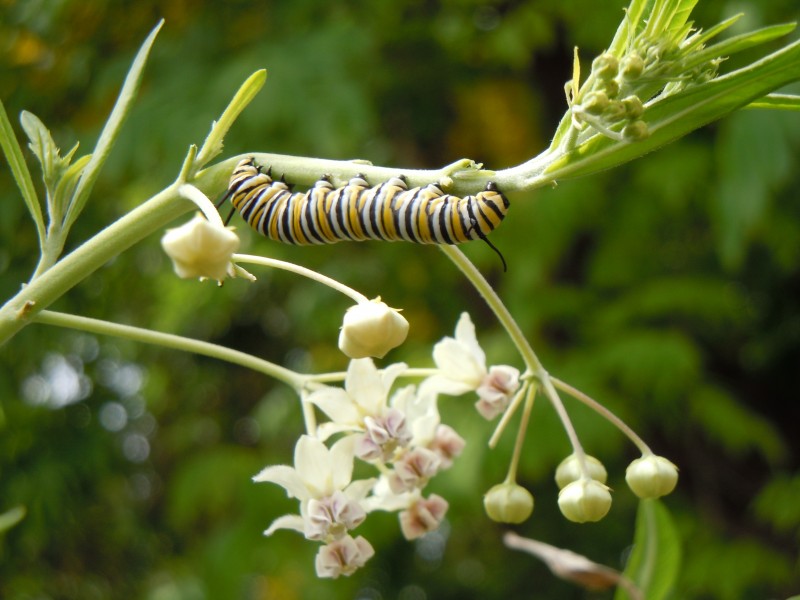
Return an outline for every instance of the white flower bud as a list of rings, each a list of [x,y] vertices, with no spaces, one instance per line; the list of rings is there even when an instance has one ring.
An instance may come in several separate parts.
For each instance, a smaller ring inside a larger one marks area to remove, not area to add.
[[[407,320],[395,309],[389,307],[378,298],[364,302],[349,308],[345,314],[338,343],[340,350],[350,358],[361,358],[372,357],[381,358],[392,349],[400,345],[406,338],[409,327]]]
[[[493,486],[484,497],[484,505],[487,515],[495,522],[518,524],[528,519],[534,509],[534,499],[531,493],[523,487],[515,483],[506,482]]]
[[[598,481],[584,477],[566,485],[560,492],[558,499],[559,509],[568,520],[579,523],[600,521],[608,512],[612,502],[611,495],[608,487]]]
[[[626,471],[626,481],[631,490],[639,497],[644,499],[651,498],[657,498],[668,494],[674,490],[678,479],[678,469],[672,462],[663,457],[650,454],[635,460],[629,465]]]
[[[198,214],[191,220],[178,228],[168,229],[162,238],[161,243],[164,250],[172,260],[175,273],[182,278],[207,278],[221,281],[233,272],[230,261],[232,254],[239,248],[239,238],[231,229],[213,224]]]
[[[578,457],[573,453],[562,461],[557,468],[555,475],[555,479],[559,489],[562,489],[574,481],[578,480],[583,475]],[[596,458],[586,454],[586,464],[588,477],[601,483],[605,483],[607,479],[607,471],[601,462]]]

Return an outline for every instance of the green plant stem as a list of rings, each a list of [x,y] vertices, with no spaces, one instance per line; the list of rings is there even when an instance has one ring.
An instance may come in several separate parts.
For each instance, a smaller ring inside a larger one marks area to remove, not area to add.
[[[463,273],[487,303],[507,332],[522,358],[529,372],[538,380],[539,384],[553,406],[567,434],[574,452],[577,456],[583,472],[588,472],[585,453],[565,408],[550,380],[550,376],[544,368],[513,317],[497,294],[480,272],[456,246],[446,245],[441,245],[440,248]]]
[[[339,372],[335,372],[311,375],[307,375],[307,383],[319,384],[338,383],[345,380],[347,374],[344,370]],[[398,375],[398,378],[425,378],[435,375],[439,372],[438,369],[428,368],[414,368],[407,369]]]
[[[113,223],[63,258],[8,300],[0,309],[0,345],[5,343],[30,322],[37,313],[44,309],[104,264],[147,236],[162,228],[169,222],[194,208],[194,204],[179,196],[178,189],[181,182],[176,182]],[[192,183],[208,195],[210,190],[221,190],[230,172],[224,163],[201,172]]]
[[[527,392],[525,398],[525,404],[519,426],[518,433],[505,482],[508,483],[516,483],[516,476],[528,425],[535,398],[536,389],[535,386],[528,386]]]
[[[604,406],[586,394],[566,383],[554,377],[550,377],[555,387],[570,395],[591,408],[616,427],[636,445],[643,455],[653,454],[648,445],[626,424],[618,417]]]
[[[306,380],[305,376],[270,362],[245,353],[207,342],[192,339],[172,334],[90,318],[45,310],[38,313],[34,319],[36,323],[73,329],[101,335],[107,335],[211,357],[248,368],[279,380],[297,389],[301,388]]]
[[[495,448],[502,434],[521,403],[528,391],[530,384],[529,382],[525,382],[518,392],[517,392],[507,408],[503,413],[492,435],[489,440],[488,445],[491,449]]]
[[[368,298],[362,294],[343,284],[331,278],[312,270],[286,261],[253,255],[241,254],[235,254],[230,258],[237,263],[254,264],[262,266],[276,268],[291,272],[308,278],[331,288],[347,296],[353,300],[358,304],[369,302]]]

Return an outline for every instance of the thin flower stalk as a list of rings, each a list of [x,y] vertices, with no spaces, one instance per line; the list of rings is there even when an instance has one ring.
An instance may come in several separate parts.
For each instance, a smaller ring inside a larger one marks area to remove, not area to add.
[[[487,303],[507,332],[523,359],[527,368],[537,380],[554,408],[566,432],[574,452],[577,456],[584,472],[588,472],[584,450],[562,402],[552,384],[550,376],[544,368],[513,317],[496,292],[480,272],[456,246],[442,245],[441,249],[463,273]]]
[[[232,258],[234,262],[248,264],[252,264],[280,269],[297,274],[310,279],[327,286],[337,291],[350,298],[359,304],[369,302],[367,297],[353,289],[331,278],[310,269],[285,261],[255,255],[241,254],[234,254]]]
[[[306,376],[252,355],[204,341],[196,340],[177,335],[80,316],[46,310],[39,313],[34,317],[36,323],[68,328],[103,335],[108,335],[210,357],[251,369],[281,381],[297,389],[301,389],[306,381]]]
[[[611,423],[630,439],[633,444],[638,448],[643,455],[647,455],[652,454],[652,451],[642,438],[635,433],[631,428],[612,412],[604,406],[586,394],[563,381],[551,376],[553,385],[591,408]]]

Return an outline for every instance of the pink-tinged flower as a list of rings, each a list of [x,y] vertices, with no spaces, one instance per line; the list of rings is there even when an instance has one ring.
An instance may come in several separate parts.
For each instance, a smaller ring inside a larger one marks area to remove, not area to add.
[[[378,417],[367,416],[364,420],[365,433],[357,436],[355,454],[358,458],[370,462],[380,460],[387,462],[393,459],[396,451],[408,445],[411,440],[411,434],[408,428],[405,415],[400,411],[394,408],[388,408],[382,416]]]
[[[215,224],[198,214],[191,220],[178,228],[168,229],[162,238],[161,243],[164,250],[173,262],[173,267],[177,275],[182,278],[207,278],[221,281],[234,273],[231,258],[239,246],[239,237],[229,228]]]
[[[520,371],[512,366],[501,365],[491,367],[476,391],[480,399],[476,403],[476,409],[485,419],[490,420],[503,413],[508,406],[514,394],[520,386],[519,377]]]
[[[330,386],[324,386],[311,392],[305,399],[318,407],[331,419],[331,423],[323,423],[318,429],[318,434],[323,440],[334,434],[344,432],[365,431],[365,417],[381,418],[385,414],[388,396],[395,380],[407,367],[402,363],[393,364],[382,370],[378,370],[370,358],[351,360],[345,380],[344,389]]]
[[[353,500],[340,491],[336,491],[331,495],[319,500],[311,498],[308,502],[304,522],[305,529],[304,534],[307,539],[315,540],[338,539],[344,536],[348,531],[357,527],[366,517],[366,512],[359,502]]]
[[[401,458],[393,463],[394,470],[389,476],[388,483],[393,493],[397,494],[423,488],[434,475],[439,471],[441,460],[437,454],[431,450],[425,448],[417,447],[404,454]]]
[[[367,540],[360,536],[354,539],[350,536],[347,536],[321,547],[316,556],[315,563],[317,576],[321,578],[337,578],[342,575],[348,576],[364,565],[374,554],[374,550]]]
[[[435,494],[433,494],[426,499],[421,497],[407,509],[401,512],[399,517],[402,533],[406,539],[411,540],[418,538],[427,533],[438,529],[446,514],[449,506],[446,500]]]
[[[297,498],[300,502],[300,514],[285,515],[276,519],[264,534],[270,535],[279,529],[292,529],[300,532],[310,539],[330,541],[339,538],[363,521],[365,513],[362,503],[374,484],[374,479],[351,481],[352,475],[355,439],[351,436],[342,438],[329,449],[317,438],[305,435],[299,439],[295,448],[294,467],[280,465],[267,467],[254,477],[254,481],[275,483],[285,488],[289,497]]]
[[[493,366],[487,370],[485,354],[478,343],[475,332],[475,328],[467,313],[462,313],[456,327],[454,338],[446,337],[434,346],[433,357],[439,372],[428,379],[421,386],[427,393],[457,395],[476,390],[479,397],[476,407],[485,418],[491,419],[504,411],[519,386],[519,369],[505,365]]]
[[[440,424],[436,429],[434,437],[427,447],[436,453],[440,460],[439,470],[449,469],[452,466],[454,459],[460,455],[467,442],[451,427],[445,424]]]

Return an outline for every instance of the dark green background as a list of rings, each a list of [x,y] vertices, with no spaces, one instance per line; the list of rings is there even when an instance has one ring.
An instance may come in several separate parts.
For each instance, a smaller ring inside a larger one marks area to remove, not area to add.
[[[536,192],[511,194],[511,215],[492,238],[510,264],[506,274],[485,244],[464,249],[497,288],[550,371],[603,401],[681,469],[679,489],[666,500],[684,540],[684,560],[675,598],[776,599],[799,593],[800,451],[800,208],[798,162],[800,119],[796,114],[740,113],[623,168]],[[610,598],[609,592],[592,595],[554,578],[536,559],[502,548],[502,530],[482,513],[481,494],[504,476],[511,437],[490,453],[484,445],[493,428],[476,415],[468,398],[442,400],[442,413],[469,442],[465,455],[430,487],[452,504],[443,532],[417,544],[401,540],[395,515],[375,514],[359,530],[378,550],[368,567],[347,579],[320,582],[312,575],[316,545],[289,531],[264,539],[260,533],[275,517],[297,508],[277,486],[254,485],[249,478],[268,463],[288,462],[302,423],[297,400],[287,387],[237,367],[170,351],[31,325],[0,351],[0,512],[22,503],[29,511],[24,521],[0,538],[0,597],[12,599],[199,598]],[[225,154],[260,151],[343,159],[362,158],[387,166],[435,168],[466,156],[496,169],[516,165],[543,150],[565,107],[563,85],[570,75],[575,44],[587,62],[611,40],[623,6],[594,0],[349,2],[17,1],[0,2],[0,94],[14,123],[23,108],[43,118],[64,152],[78,140],[90,151],[140,42],[161,16],[167,20],[152,52],[139,99],[71,239],[70,249],[174,180],[189,144],[200,143],[240,82],[257,69],[268,68],[268,83],[227,136]],[[320,286],[281,272],[257,271],[258,282],[231,281],[221,287],[176,279],[154,235],[88,278],[53,308],[215,341],[303,371],[323,372],[347,367],[334,342],[347,300]],[[403,310],[412,327],[408,343],[387,358],[429,367],[432,343],[451,332],[461,311],[469,310],[492,363],[520,362],[477,295],[435,247],[374,243],[298,249],[259,239],[240,227],[247,250],[307,265]],[[536,405],[519,477],[537,498],[534,516],[516,530],[618,568],[632,539],[636,500],[624,484],[624,468],[637,454],[616,430],[567,398],[581,441],[607,465],[616,503],[599,524],[573,525],[558,514],[553,469],[570,450],[547,403]],[[7,298],[29,277],[38,257],[35,233],[4,162],[0,174],[0,297]],[[694,20],[704,27],[743,9],[747,29],[799,17],[796,0],[752,3],[702,1]],[[58,373],[80,383],[72,396],[45,393]]]

